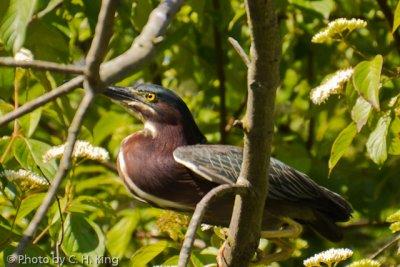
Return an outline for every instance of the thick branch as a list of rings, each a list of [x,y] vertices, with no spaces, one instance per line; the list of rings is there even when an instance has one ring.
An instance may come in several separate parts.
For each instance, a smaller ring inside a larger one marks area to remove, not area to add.
[[[237,184],[242,185],[249,185],[250,193],[236,197],[235,203],[228,236],[223,253],[223,265],[230,266],[247,266],[258,246],[265,201],[268,190],[268,172],[273,132],[273,121],[275,96],[279,81],[279,65],[280,51],[279,34],[276,14],[271,0],[247,0],[246,9],[251,38],[251,62],[248,69],[248,97],[246,114],[243,121],[244,137],[244,147],[242,169]]]
[[[218,198],[230,193],[240,194],[244,192],[247,188],[234,185],[225,184],[214,188],[205,195],[202,199],[197,205],[192,217],[188,228],[186,232],[185,238],[180,252],[179,259],[178,267],[183,267],[187,266],[191,251],[194,241],[196,232],[198,228],[201,223],[206,211],[212,203],[214,201]]]
[[[15,60],[11,57],[0,57],[0,66],[14,67],[29,68],[48,71],[52,71],[59,72],[67,74],[83,74],[84,72],[84,68],[80,66],[60,64],[40,60],[24,61],[19,61]]]
[[[91,80],[87,79],[90,78],[99,77],[99,74],[90,73],[94,76],[88,77],[85,81],[85,95],[81,102],[68,131],[68,135],[64,153],[59,166],[56,176],[51,185],[44,199],[24,233],[23,237],[14,254],[16,258],[23,253],[26,247],[29,243],[54,200],[54,198],[61,183],[71,167],[71,158],[76,140],[83,121],[83,119],[90,105],[94,98],[94,95],[97,89],[93,87],[93,84],[99,84],[99,81]],[[118,1],[112,0],[103,0],[96,28],[96,35],[93,40],[88,55],[87,62],[88,60],[87,71],[99,70],[100,64],[104,57],[106,47],[111,36],[111,32],[116,6]],[[106,27],[110,29],[102,29]]]
[[[55,89],[29,102],[9,113],[8,113],[0,118],[0,126],[2,126],[42,106],[61,96],[66,94],[70,92],[81,85],[84,79],[83,76],[78,76]]]

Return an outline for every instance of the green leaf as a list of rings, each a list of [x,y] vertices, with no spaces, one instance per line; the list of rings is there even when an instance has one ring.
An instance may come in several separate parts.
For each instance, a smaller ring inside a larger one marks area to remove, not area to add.
[[[21,48],[25,40],[26,30],[34,12],[36,4],[36,0],[11,0],[7,11],[1,23],[0,28],[0,38],[4,43],[8,50],[12,50],[15,54]]]
[[[338,136],[334,142],[332,146],[331,153],[329,161],[329,171],[330,173],[337,163],[347,150],[351,144],[357,132],[357,128],[355,123],[353,121],[352,123],[348,125],[345,129],[340,132]]]
[[[34,194],[30,195],[22,200],[21,205],[18,211],[17,220],[17,221],[20,220],[25,217],[34,210],[38,208],[42,202],[44,197],[47,194],[43,193],[37,193],[39,194]]]
[[[48,178],[52,180],[57,170],[57,165],[54,159],[48,162],[43,162],[43,156],[47,150],[51,148],[51,146],[45,143],[33,139],[29,139],[22,137],[18,137],[14,142],[13,146],[14,148],[14,155],[17,160],[23,168],[31,170],[38,173],[42,172]]]
[[[110,135],[114,133],[116,128],[121,125],[121,118],[124,117],[120,114],[112,112],[110,112],[103,116],[102,116],[95,126],[93,130],[94,142],[94,144],[99,145],[106,138]]]
[[[388,153],[392,155],[400,155],[400,120],[397,116],[392,122],[390,127],[389,138],[389,146]]]
[[[370,103],[363,98],[359,96],[356,102],[351,111],[351,116],[354,122],[356,123],[357,127],[357,131],[360,132],[363,126],[367,123],[372,107]]]
[[[398,1],[396,8],[394,12],[394,19],[393,24],[392,33],[394,33],[400,25],[400,1]]]
[[[25,136],[28,137],[32,136],[38,125],[39,124],[42,113],[42,109],[40,107],[32,112],[26,115],[19,119],[20,124],[25,133]]]
[[[387,140],[388,130],[391,122],[391,118],[389,114],[386,114],[380,118],[377,123],[376,127],[370,135],[367,142],[366,147],[367,147],[367,151],[370,157],[376,164],[380,165],[384,163],[387,158]]]
[[[175,255],[169,258],[161,264],[163,265],[161,266],[177,266],[179,261],[179,255]]]
[[[383,59],[381,55],[377,55],[370,61],[362,61],[355,67],[353,77],[353,84],[355,88],[363,98],[369,102],[375,109],[380,110],[379,98],[380,82],[380,77],[383,63]]]
[[[115,257],[120,258],[124,255],[127,248],[131,240],[133,232],[136,228],[139,222],[140,217],[138,211],[131,211],[119,220],[108,232],[106,236],[107,238],[107,248],[111,256]]]
[[[140,267],[145,266],[168,247],[168,242],[166,241],[160,241],[156,243],[142,247],[137,251],[134,254],[131,258],[131,261],[130,266],[135,267]]]
[[[76,213],[72,213],[67,216],[65,223],[65,228],[64,239],[62,244],[62,248],[65,253],[69,256],[74,256],[78,261],[88,263],[92,263],[88,265],[97,266],[98,264],[98,259],[104,255],[105,249],[104,240],[104,236],[100,228],[97,224],[92,221],[86,219],[83,214]]]

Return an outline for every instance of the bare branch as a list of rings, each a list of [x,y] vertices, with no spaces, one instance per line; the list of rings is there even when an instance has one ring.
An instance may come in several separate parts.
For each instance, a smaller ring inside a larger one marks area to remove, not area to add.
[[[229,37],[228,40],[231,44],[235,50],[241,58],[247,67],[249,66],[251,62],[248,56],[244,50],[238,42],[238,41],[231,37]]]
[[[73,146],[76,140],[77,136],[79,130],[85,114],[88,108],[94,97],[94,93],[90,92],[86,93],[75,115],[70,127],[68,131],[67,144],[57,172],[55,178],[52,183],[43,201],[32,219],[27,227],[24,232],[23,237],[19,243],[17,248],[13,255],[12,259],[18,259],[18,255],[22,254],[34,235],[40,223],[46,214],[48,209],[53,202],[55,196],[64,176],[66,175],[67,171],[70,167],[71,163],[71,157],[73,150]],[[16,266],[17,262],[13,262],[15,263],[9,264],[12,266]]]
[[[55,89],[31,101],[9,113],[8,113],[0,118],[0,127],[36,109],[37,108],[46,104],[57,98],[70,92],[81,85],[83,81],[83,76],[78,76]]]
[[[101,64],[101,80],[105,83],[109,84],[118,80],[142,68],[145,64],[149,63],[155,54],[158,43],[164,33],[172,18],[180,8],[184,0],[165,0],[159,4],[157,8],[153,10],[146,25],[144,27],[142,32],[135,40],[129,50],[117,57],[105,63]],[[0,119],[0,126],[1,126],[28,113],[60,96],[65,94],[80,86],[84,80],[83,76],[79,76],[70,81],[53,90],[49,93],[42,96],[7,114]]]
[[[84,117],[90,105],[94,98],[97,88],[93,87],[91,79],[100,75],[91,73],[92,76],[84,81],[85,94],[80,104],[68,131],[68,135],[64,153],[54,180],[39,208],[25,231],[22,239],[13,255],[14,255],[16,259],[23,253],[36,231],[40,223],[46,215],[47,211],[53,202],[58,189],[64,177],[65,177],[71,166],[71,158],[79,130],[80,130]],[[92,71],[98,71],[101,62],[104,57],[106,47],[111,36],[111,32],[117,1],[113,0],[103,0],[96,28],[96,35],[92,42],[88,55],[87,62],[88,60],[87,70]],[[93,84],[100,84],[100,82],[93,80]],[[106,27],[109,29],[102,29]]]
[[[218,198],[230,193],[241,194],[245,192],[247,188],[243,186],[232,185],[228,184],[224,184],[214,188],[205,195],[202,199],[196,206],[195,212],[193,214],[190,223],[186,232],[184,241],[182,247],[180,251],[178,267],[186,267],[188,262],[193,244],[195,239],[195,235],[198,228],[201,223],[207,209],[210,205],[214,201]]]
[[[183,3],[183,0],[165,0],[158,5],[151,13],[148,20],[141,33],[134,41],[130,49],[121,55],[109,61],[101,66],[101,78],[104,82],[109,83],[115,82],[128,75],[140,69],[146,64],[150,62],[155,53],[157,46],[162,40],[167,27],[170,24],[171,20],[175,14],[180,8]]]
[[[51,62],[39,60],[25,61],[19,61],[15,60],[11,57],[0,57],[0,66],[13,67],[29,68],[47,71],[52,71],[59,72],[67,74],[83,74],[84,72],[84,67],[72,65],[59,64]]]
[[[99,14],[98,21],[96,26],[95,33],[92,43],[87,55],[86,60],[87,67],[85,73],[88,81],[93,89],[97,90],[96,86],[101,82],[99,74],[100,69],[100,65],[106,53],[107,49],[108,43],[112,35],[112,31],[115,13],[116,5],[118,1],[107,0],[103,0],[101,9]]]

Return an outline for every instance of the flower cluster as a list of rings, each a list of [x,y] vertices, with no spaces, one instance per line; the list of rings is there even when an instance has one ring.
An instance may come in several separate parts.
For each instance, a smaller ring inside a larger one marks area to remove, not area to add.
[[[390,228],[391,229],[393,233],[400,231],[400,210],[395,213],[391,215],[387,218],[387,221],[391,223]]]
[[[329,266],[331,266],[347,259],[351,257],[353,254],[352,250],[345,248],[341,248],[339,249],[330,249],[326,251],[317,254],[303,261],[304,266],[309,267],[317,266],[321,266],[321,262]]]
[[[47,188],[48,184],[47,180],[43,177],[31,171],[22,169],[17,170],[19,171],[9,170],[4,170],[4,171],[0,173],[0,176],[6,177],[9,180],[14,182],[24,191],[42,189]]]
[[[377,261],[369,259],[363,259],[352,263],[349,265],[346,266],[348,267],[380,267],[381,265],[382,264]]]
[[[346,31],[350,32],[356,29],[365,27],[368,23],[363,20],[359,19],[354,19],[354,18],[349,20],[344,18],[339,18],[329,23],[327,27],[323,30],[314,35],[312,39],[312,42],[317,43],[322,43]]]
[[[183,214],[171,211],[164,211],[157,221],[156,224],[158,228],[161,232],[167,233],[170,238],[176,241],[182,241],[184,238],[187,225],[188,227],[189,221],[189,217]]]
[[[86,159],[97,160],[95,161],[105,162],[109,160],[109,153],[104,149],[100,147],[96,147],[90,144],[89,142],[85,141],[78,140],[75,144],[72,156],[72,158],[76,159],[81,158]],[[53,159],[61,158],[65,150],[66,143],[59,146],[53,147],[46,152],[43,157],[43,161],[47,162]]]
[[[16,61],[23,62],[29,62],[33,60],[33,55],[31,51],[25,48],[21,48],[14,56],[14,60]]]
[[[354,72],[352,68],[349,68],[344,70],[340,70],[335,73],[328,79],[319,86],[313,89],[312,90],[310,96],[311,99],[314,104],[320,104],[326,101],[327,98],[331,95],[338,94],[342,91],[343,87],[344,84],[350,79]]]

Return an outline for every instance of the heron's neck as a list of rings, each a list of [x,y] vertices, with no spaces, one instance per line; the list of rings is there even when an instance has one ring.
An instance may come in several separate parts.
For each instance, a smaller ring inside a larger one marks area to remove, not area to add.
[[[157,142],[169,146],[169,145],[174,146],[174,149],[179,146],[188,145],[192,145],[206,142],[204,137],[198,128],[197,125],[185,126],[181,124],[166,124],[157,122],[147,121],[144,124],[144,128],[143,132],[146,136],[150,136],[153,142]]]

